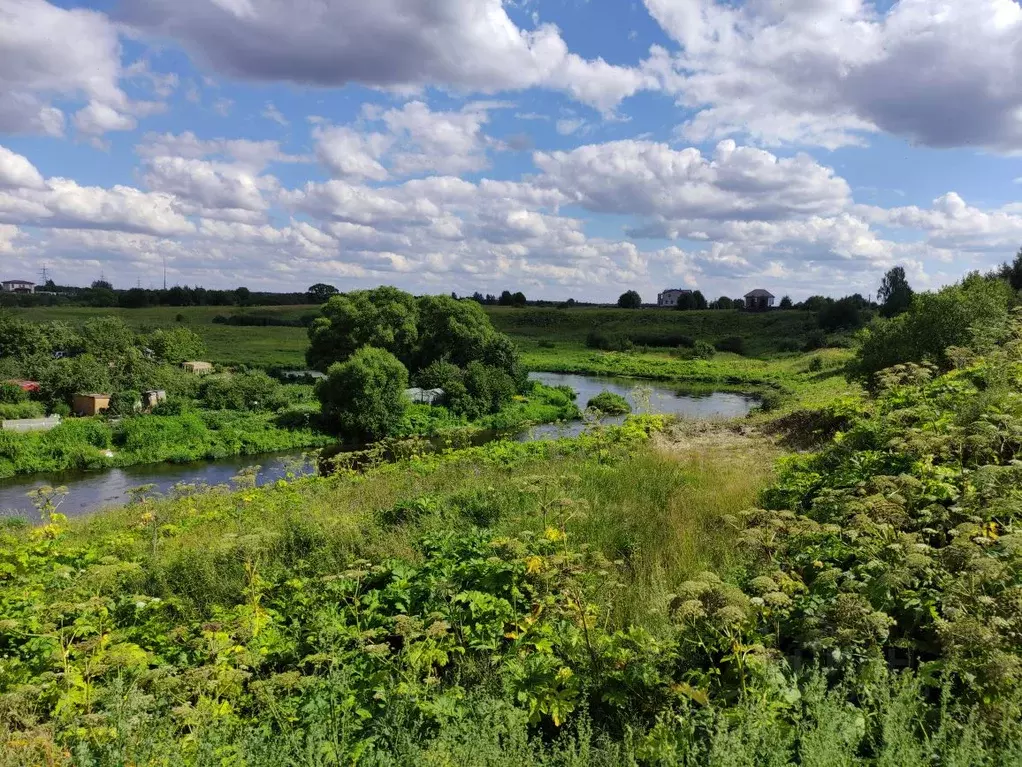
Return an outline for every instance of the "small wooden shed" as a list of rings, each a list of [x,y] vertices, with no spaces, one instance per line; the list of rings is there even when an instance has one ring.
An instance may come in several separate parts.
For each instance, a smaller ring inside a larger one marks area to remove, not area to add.
[[[165,390],[148,390],[143,392],[142,393],[142,407],[146,410],[151,410],[159,404],[166,401],[167,395]]]
[[[181,363],[184,371],[198,375],[205,375],[213,372],[213,366],[211,363],[203,361],[188,361]]]
[[[72,411],[79,416],[93,416],[109,410],[111,396],[107,394],[90,393],[86,394],[75,394],[72,399]]]

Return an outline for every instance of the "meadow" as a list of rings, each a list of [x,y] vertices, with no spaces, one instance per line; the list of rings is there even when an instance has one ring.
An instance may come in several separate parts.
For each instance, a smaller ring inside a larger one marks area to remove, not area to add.
[[[183,488],[73,523],[59,515],[59,489],[38,494],[39,526],[9,524],[0,531],[0,764],[101,765],[692,765],[986,766],[1022,763],[1022,546],[1017,522],[1022,516],[1022,321],[1010,312],[1017,299],[991,278],[936,297],[988,294],[989,300],[960,303],[977,318],[939,328],[925,312],[945,310],[926,297],[903,316],[870,327],[860,347],[794,352],[767,348],[767,333],[748,332],[746,354],[713,350],[713,334],[674,346],[608,351],[588,347],[590,329],[528,329],[518,338],[528,369],[618,375],[761,392],[765,407],[742,421],[702,423],[643,415],[569,439],[420,451],[412,442],[390,460],[259,488],[245,475],[231,488]],[[901,358],[892,366],[863,376],[876,337],[889,340]],[[443,412],[409,411],[409,434],[446,426]],[[931,337],[918,326],[949,334],[941,358],[928,357]]]
[[[697,311],[593,309],[516,308],[488,306],[484,309],[497,330],[511,335],[527,351],[541,343],[575,349],[584,347],[588,335],[596,328],[615,337],[627,337],[636,346],[663,348],[690,347],[696,339],[714,343],[734,336],[743,339],[743,354],[753,357],[800,350],[817,326],[813,312],[789,311],[760,314],[731,311]],[[284,367],[302,368],[308,341],[305,327],[236,326],[213,323],[217,316],[253,315],[297,322],[320,307],[312,306],[240,307],[168,307],[137,309],[66,307],[11,309],[12,314],[34,321],[62,320],[76,325],[99,316],[116,316],[134,328],[172,327],[181,323],[201,336],[208,349],[211,362],[226,365],[246,365],[265,368]]]
[[[304,354],[308,344],[306,329],[302,327],[270,326],[253,327],[216,324],[213,320],[218,316],[256,313],[262,316],[272,316],[287,320],[299,320],[302,316],[318,310],[318,306],[271,306],[250,308],[228,307],[168,307],[133,309],[73,307],[44,307],[6,310],[15,316],[38,322],[58,320],[76,325],[98,317],[115,316],[134,329],[184,326],[198,334],[207,346],[209,361],[226,366],[244,365],[262,368],[305,368]]]

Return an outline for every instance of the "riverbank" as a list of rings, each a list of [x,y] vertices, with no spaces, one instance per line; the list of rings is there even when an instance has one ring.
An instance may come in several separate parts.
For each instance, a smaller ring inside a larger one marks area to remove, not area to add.
[[[861,394],[861,389],[845,379],[845,366],[854,355],[848,349],[823,349],[808,353],[793,353],[760,358],[743,357],[735,354],[719,353],[708,359],[692,359],[664,350],[617,352],[593,351],[571,344],[540,345],[532,344],[523,348],[523,362],[530,370],[596,376],[621,376],[660,382],[673,382],[689,391],[731,391],[771,397],[769,418],[776,417],[777,412],[822,406],[840,397]]]
[[[672,415],[687,419],[726,419],[744,416],[759,402],[753,397],[728,393],[687,393],[659,384],[650,385],[640,379],[593,377],[541,373],[532,375],[540,385],[536,395],[474,425],[452,417],[444,409],[413,405],[407,420],[410,431],[376,447],[330,443],[323,452],[329,465],[372,465],[415,450],[449,450],[459,446],[480,445],[498,439],[525,441],[576,436],[594,423],[583,421],[577,405],[606,390],[625,398],[636,413]],[[69,490],[60,510],[73,518],[129,502],[133,487],[152,486],[150,493],[170,494],[179,485],[206,487],[230,483],[238,473],[256,463],[261,467],[253,480],[262,485],[296,474],[296,462],[303,465],[302,473],[314,472],[318,461],[309,459],[303,449],[283,454],[271,453],[184,463],[141,464],[97,470],[23,476],[0,481],[0,516],[35,519],[35,508],[27,493],[42,486],[65,486]],[[601,417],[598,422],[605,426],[623,425],[625,416]],[[566,388],[578,393],[576,398],[568,397]]]

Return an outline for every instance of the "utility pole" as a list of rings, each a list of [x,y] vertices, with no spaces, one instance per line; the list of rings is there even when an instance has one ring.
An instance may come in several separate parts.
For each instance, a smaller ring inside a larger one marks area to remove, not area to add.
[[[166,260],[166,256],[163,256],[163,290],[166,291],[167,289],[167,273]]]
[[[49,281],[48,269],[45,263],[44,263],[40,271],[42,281],[44,285]]]

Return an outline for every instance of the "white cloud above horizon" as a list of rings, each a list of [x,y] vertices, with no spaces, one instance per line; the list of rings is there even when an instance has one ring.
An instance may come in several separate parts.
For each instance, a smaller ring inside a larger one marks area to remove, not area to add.
[[[732,296],[759,284],[792,296],[874,290],[883,269],[902,262],[921,288],[1009,259],[1022,240],[1015,153],[1022,152],[1022,84],[1013,50],[1022,50],[1022,7],[1014,0],[979,0],[967,7],[934,0],[901,0],[883,10],[864,0],[748,0],[740,6],[707,0],[649,0],[631,10],[662,29],[670,42],[650,35],[639,58],[627,33],[618,47],[571,46],[586,25],[567,32],[495,0],[389,0],[354,10],[353,0],[320,0],[301,7],[282,0],[125,0],[112,17],[86,5],[64,9],[41,0],[7,0],[0,15],[0,89],[0,251],[7,269],[27,272],[41,260],[73,281],[103,270],[128,286],[167,260],[172,280],[298,290],[319,280],[357,287],[389,282],[417,291],[493,292],[511,286],[541,297],[610,300],[630,286],[648,298],[672,282]],[[932,168],[932,154],[919,160],[920,180],[883,178],[894,153],[915,157],[916,145],[974,153],[975,172],[965,159]],[[1004,175],[993,194],[976,192],[990,154],[1003,155]]]

